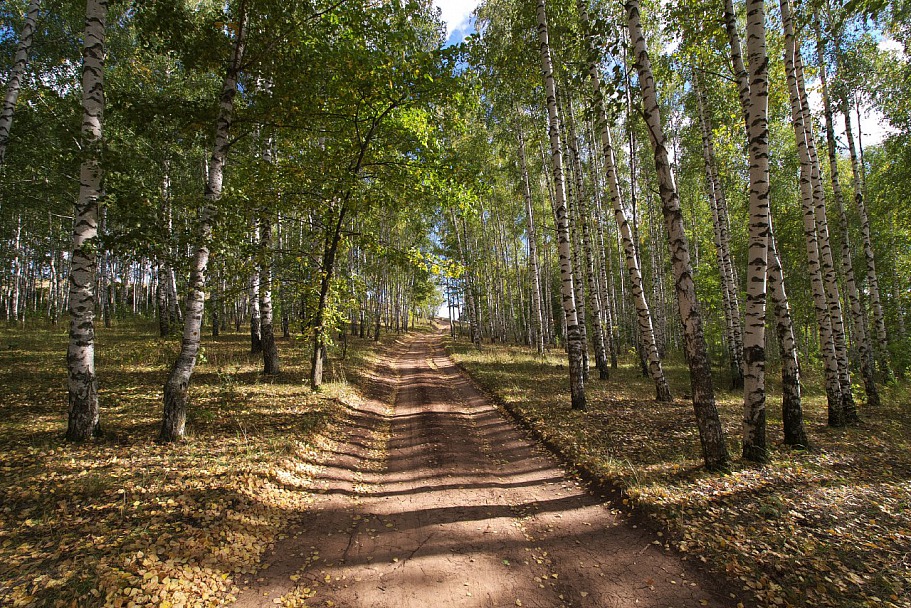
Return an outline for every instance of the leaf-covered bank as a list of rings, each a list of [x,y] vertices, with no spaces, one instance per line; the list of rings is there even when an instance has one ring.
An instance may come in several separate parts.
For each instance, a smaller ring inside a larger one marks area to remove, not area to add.
[[[63,444],[61,389],[67,375],[60,356],[67,338],[64,330],[2,329],[0,357],[0,606],[219,606],[231,600],[239,574],[254,573],[264,552],[314,500],[309,483],[321,464],[322,452],[332,446],[347,414],[345,405],[360,399],[354,385],[369,368],[374,342],[350,337],[346,358],[330,370],[335,379],[316,394],[307,385],[309,358],[300,338],[281,342],[284,372],[273,378],[261,377],[259,357],[247,355],[249,336],[239,332],[204,339],[204,359],[194,380],[194,397],[190,407],[191,437],[177,448],[154,443],[160,417],[162,384],[179,344],[174,340],[151,339],[131,323],[98,332],[104,438],[93,444]]]
[[[622,501],[653,517],[664,532],[654,542],[712,563],[736,579],[762,606],[909,606],[911,571],[911,419],[905,386],[884,390],[882,408],[862,410],[860,425],[838,430],[826,426],[826,404],[819,377],[809,378],[805,406],[812,451],[794,451],[782,446],[778,385],[769,388],[770,463],[762,468],[736,461],[728,475],[707,474],[701,467],[698,438],[686,400],[663,403],[654,401],[650,381],[624,360],[609,382],[591,382],[587,412],[571,411],[560,394],[567,374],[562,353],[552,352],[543,359],[527,348],[499,345],[478,350],[462,342],[450,343],[452,355],[488,391],[570,461],[590,475],[616,483],[625,492]],[[720,392],[719,409],[729,438],[736,436],[741,414],[737,394]],[[672,388],[680,395],[687,384],[683,365],[667,365]]]

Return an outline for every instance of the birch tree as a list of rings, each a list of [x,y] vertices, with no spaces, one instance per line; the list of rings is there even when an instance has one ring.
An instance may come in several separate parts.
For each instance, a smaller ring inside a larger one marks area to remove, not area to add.
[[[728,226],[726,197],[718,172],[715,156],[711,122],[707,114],[703,84],[698,74],[698,70],[694,70],[693,85],[696,94],[697,108],[702,139],[703,158],[706,172],[706,180],[709,192],[709,205],[712,216],[714,242],[718,259],[722,290],[722,300],[726,323],[732,389],[743,389],[743,333],[737,284],[730,244],[730,233]]]
[[[783,426],[784,424],[785,444],[804,447],[808,446],[803,420],[801,404],[801,390],[797,346],[781,263],[777,250],[770,213],[768,227],[768,262],[767,266],[768,290],[774,305],[775,323],[781,359]],[[725,27],[731,52],[730,57],[744,121],[745,131],[749,140],[751,125],[751,81],[745,65],[732,0],[726,0],[724,12]],[[736,292],[732,304],[737,305]]]
[[[595,271],[590,224],[590,215],[589,203],[584,183],[584,175],[579,150],[579,141],[575,128],[575,122],[571,99],[569,103],[567,144],[576,184],[576,205],[574,223],[581,234],[582,247],[579,255],[580,273],[584,277],[588,287],[588,296],[596,367],[599,372],[599,378],[603,380],[609,379],[606,343],[601,321],[602,313]],[[582,285],[578,285],[581,293]]]
[[[832,251],[821,171],[813,128],[813,121],[805,88],[802,57],[799,48],[793,56],[796,86],[807,153],[809,157],[810,178],[813,196],[813,215],[816,228],[819,254],[827,311],[830,319],[838,369],[838,376],[840,385],[842,418],[847,423],[857,421],[857,411],[853,396],[847,347],[847,339],[838,281],[838,274]]]
[[[789,303],[785,287],[781,262],[778,252],[772,222],[770,217],[769,228],[768,279],[769,291],[775,310],[775,325],[781,361],[782,393],[782,416],[784,436],[784,444],[806,449],[809,445],[803,421],[800,370],[797,345]]]
[[[260,332],[263,361],[263,374],[268,375],[274,375],[280,372],[280,362],[275,337],[274,327],[272,294],[273,290],[273,235],[272,220],[267,210],[261,208],[258,226],[259,247],[258,268],[258,275],[260,280],[259,291]],[[262,155],[263,160],[267,166],[271,166],[273,162],[273,139],[268,137]]]
[[[887,380],[892,378],[892,371],[888,353],[889,338],[886,329],[874,252],[871,236],[870,221],[864,194],[863,173],[859,159],[853,133],[850,107],[846,100],[843,105],[842,114],[845,121],[846,136],[851,162],[855,205],[859,216],[864,255],[865,269],[869,298],[873,314],[876,339],[873,348],[876,361],[881,373]]]
[[[533,202],[530,184],[524,134],[520,126],[518,132],[520,169],[522,174],[523,197],[525,204],[528,247],[528,260],[532,283],[532,292],[531,296],[534,337],[534,344],[539,355],[543,355],[545,339],[541,300],[541,284],[538,263],[537,243],[533,210]]]
[[[672,397],[664,372],[656,343],[651,312],[645,294],[633,232],[624,207],[623,200],[609,123],[601,83],[598,54],[591,36],[590,22],[585,0],[580,0],[577,5],[582,22],[584,35],[587,41],[588,61],[588,73],[592,88],[592,96],[595,107],[596,128],[599,132],[601,147],[601,159],[603,163],[610,198],[623,250],[627,272],[631,287],[631,294],[635,308],[641,346],[645,353],[648,365],[647,370],[655,385],[656,391],[656,400],[664,402],[671,401]]]
[[[28,6],[25,22],[20,33],[20,38],[7,84],[7,89],[0,115],[0,168],[4,165],[15,109],[22,86],[22,80],[28,61],[33,41],[36,24],[39,14],[40,0],[31,0]]]
[[[694,408],[699,429],[704,461],[707,468],[713,470],[726,468],[729,459],[723,432],[715,402],[711,370],[692,273],[688,242],[674,176],[668,157],[667,143],[659,108],[656,86],[641,24],[638,0],[628,0],[625,4],[630,40],[633,46],[634,62],[638,75],[643,104],[643,113],[653,151],[666,230],[668,235],[678,308],[684,331],[684,343],[689,366]]]
[[[95,276],[97,265],[99,200],[102,195],[102,168],[101,159],[103,130],[104,92],[105,31],[108,5],[106,0],[87,0],[82,83],[83,110],[82,131],[83,156],[80,171],[80,188],[75,208],[69,286],[69,313],[71,318],[67,356],[69,418],[66,438],[70,441],[84,441],[101,432],[95,364]]]
[[[585,345],[582,339],[574,292],[571,241],[564,177],[560,119],[557,107],[557,96],[550,45],[545,0],[537,0],[537,26],[546,99],[554,193],[554,204],[561,284],[561,297],[565,320],[570,382],[571,407],[578,410],[585,409],[586,401],[584,388],[583,351]]]
[[[215,206],[222,195],[225,163],[230,146],[230,136],[234,113],[234,103],[239,75],[244,56],[246,29],[246,4],[242,1],[239,7],[232,56],[222,85],[215,131],[215,140],[208,166],[203,207],[200,211],[196,248],[191,264],[190,280],[185,308],[183,336],[180,353],[171,370],[164,386],[164,410],[159,439],[163,442],[182,441],[185,431],[188,392],[191,378],[199,351],[205,299],[206,276],[216,211]]]
[[[834,115],[827,74],[824,42],[820,20],[818,14],[814,18],[817,56],[822,95],[830,180],[842,235],[841,244],[841,266],[853,327],[853,341],[858,351],[859,363],[868,403],[871,407],[881,405],[875,379],[870,341],[868,337],[866,318],[862,305],[856,281],[852,257],[851,241],[838,165],[837,146],[835,138]]]
[[[768,91],[768,60],[766,52],[765,0],[747,0],[747,44],[749,63],[749,133],[749,244],[744,332],[744,386],[743,455],[746,459],[761,462],[767,461],[766,446],[765,331],[769,225]]]
[[[840,426],[844,424],[842,401],[842,388],[831,319],[822,276],[815,212],[813,185],[811,180],[812,164],[809,152],[800,95],[797,82],[796,59],[797,47],[789,0],[780,0],[780,8],[785,38],[784,60],[791,108],[791,116],[800,163],[800,177],[799,181],[808,266],[819,335],[819,341],[824,363],[829,425]]]

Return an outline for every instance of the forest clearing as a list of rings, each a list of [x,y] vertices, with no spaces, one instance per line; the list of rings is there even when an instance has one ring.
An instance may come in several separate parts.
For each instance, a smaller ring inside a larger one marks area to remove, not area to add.
[[[534,0],[379,0],[7,0],[0,7],[0,427],[0,606],[291,605],[296,606],[911,606],[911,335],[911,103],[911,6],[904,0]]]

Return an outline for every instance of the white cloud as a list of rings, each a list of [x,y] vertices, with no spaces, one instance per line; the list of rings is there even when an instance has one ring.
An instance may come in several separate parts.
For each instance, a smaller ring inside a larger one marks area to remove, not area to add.
[[[884,52],[891,52],[897,54],[901,54],[904,50],[904,45],[888,35],[884,35],[877,45],[878,49]]]
[[[877,109],[872,107],[861,107],[861,120],[860,124],[863,146],[876,145],[897,132]],[[822,117],[823,111],[822,97],[817,87],[808,90],[808,102],[812,111]],[[846,149],[847,144],[844,140],[844,118],[837,110],[834,114],[834,126],[840,146]],[[851,116],[854,134],[857,138],[858,132],[856,111],[852,110]]]
[[[433,4],[441,9],[442,13],[442,19],[446,23],[449,34],[455,31],[461,29],[467,26],[470,14],[477,6],[479,0],[433,0]]]

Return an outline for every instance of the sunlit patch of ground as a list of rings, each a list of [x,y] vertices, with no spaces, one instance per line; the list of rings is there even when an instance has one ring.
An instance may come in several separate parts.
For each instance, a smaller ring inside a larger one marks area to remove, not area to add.
[[[590,474],[613,481],[625,490],[623,501],[651,515],[669,532],[665,546],[710,562],[736,579],[763,605],[800,606],[911,606],[911,412],[906,385],[883,389],[883,407],[873,410],[861,406],[862,423],[844,430],[826,427],[826,405],[817,377],[809,377],[803,405],[812,451],[794,451],[781,445],[780,393],[774,379],[777,369],[768,371],[772,384],[768,402],[770,463],[762,468],[735,461],[730,474],[708,474],[700,468],[701,457],[692,405],[681,396],[689,392],[687,373],[680,363],[666,365],[676,401],[667,405],[655,402],[653,385],[626,359],[606,383],[593,378],[587,385],[588,411],[576,412],[569,410],[566,358],[558,350],[543,359],[521,346],[486,345],[479,351],[462,341],[449,344],[454,357],[476,380],[566,456]],[[719,390],[719,407],[732,455],[738,456],[743,397]]]
[[[65,328],[0,329],[0,604],[19,606],[217,606],[229,601],[237,589],[234,582],[238,574],[254,572],[265,550],[312,502],[309,483],[320,465],[321,451],[332,446],[347,413],[344,405],[360,398],[345,381],[329,382],[318,394],[309,391],[307,351],[303,341],[278,339],[283,372],[275,378],[262,377],[260,356],[250,356],[248,335],[228,333],[217,339],[205,336],[201,360],[192,380],[187,442],[179,445],[160,445],[155,442],[161,415],[161,387],[179,346],[179,339],[156,339],[153,325],[124,324],[110,329],[98,328],[97,362],[104,438],[79,446],[63,441],[66,422]],[[332,364],[330,371],[338,380],[357,378],[368,364],[372,343],[350,337],[346,362]]]

